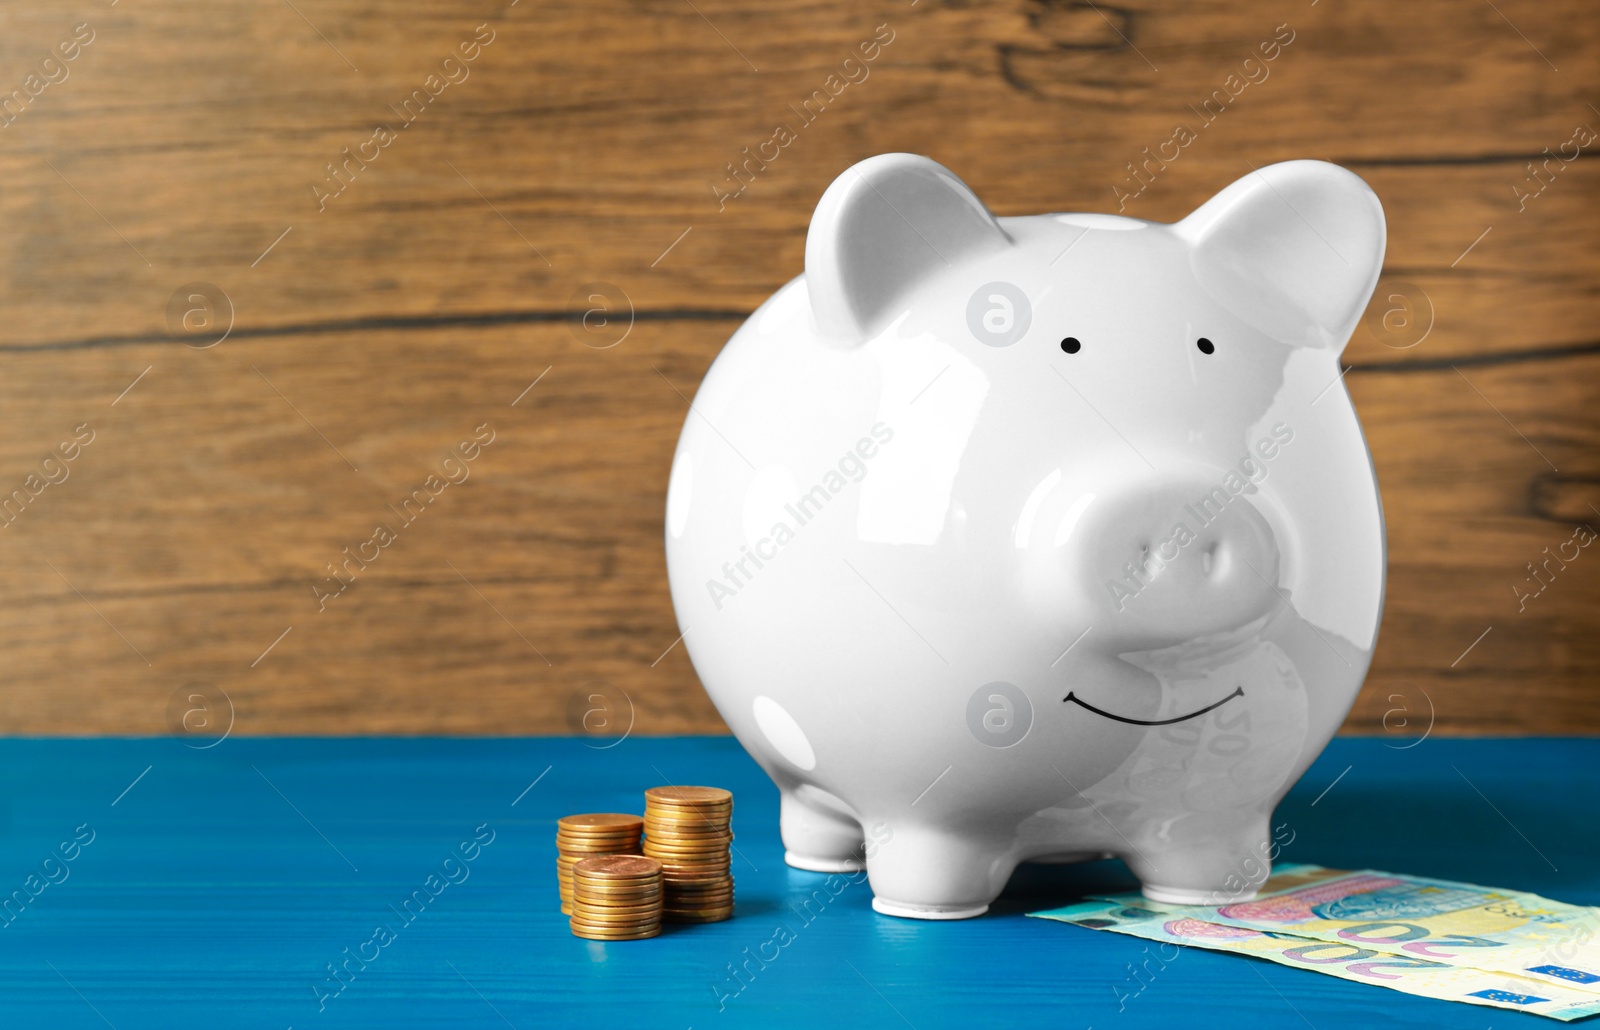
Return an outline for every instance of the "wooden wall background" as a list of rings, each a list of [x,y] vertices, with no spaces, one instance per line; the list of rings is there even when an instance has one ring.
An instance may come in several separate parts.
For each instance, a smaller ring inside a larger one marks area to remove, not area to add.
[[[1582,522],[1600,526],[1599,162],[1591,145],[1538,188],[1528,169],[1600,119],[1600,21],[1585,0],[1242,2],[729,2],[162,2],[0,6],[0,95],[50,82],[0,132],[0,489],[9,494],[83,423],[94,439],[0,534],[0,733],[159,734],[178,728],[186,683],[232,701],[235,733],[569,733],[574,694],[608,696],[640,734],[722,730],[682,651],[666,590],[660,530],[670,454],[697,382],[739,319],[802,267],[805,224],[826,183],[850,163],[883,150],[921,151],[954,168],[1001,214],[1116,209],[1112,187],[1278,28],[1295,33],[1262,82],[1251,86],[1126,208],[1135,216],[1172,221],[1255,164],[1320,157],[1358,170],[1384,199],[1391,235],[1381,297],[1347,352],[1348,381],[1376,457],[1392,551],[1386,618],[1374,669],[1348,730],[1451,733],[1600,731],[1600,550],[1588,550],[1522,606],[1512,587]],[[497,434],[470,470],[323,612],[310,586],[478,425]],[[881,25],[893,42],[738,198],[720,208],[711,188]],[[464,42],[494,34],[466,71],[320,211],[312,187]],[[169,322],[169,299],[192,282],[210,283],[228,333]],[[589,332],[573,319],[582,285],[612,283],[616,323]],[[71,62],[42,63],[81,24],[92,37]]]

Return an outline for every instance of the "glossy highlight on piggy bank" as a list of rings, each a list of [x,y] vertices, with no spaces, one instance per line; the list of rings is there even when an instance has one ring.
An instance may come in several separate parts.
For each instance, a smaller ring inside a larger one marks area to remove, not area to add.
[[[1153,899],[1179,903],[1247,900],[1265,877],[1273,808],[1339,727],[1368,670],[1381,614],[1386,560],[1382,514],[1371,461],[1338,362],[1382,265],[1386,229],[1378,198],[1356,175],[1325,162],[1293,161],[1254,170],[1174,225],[1092,213],[995,218],[962,180],[926,157],[889,153],[851,167],[824,193],[809,227],[804,273],[780,289],[735,332],[704,378],[680,437],[667,495],[666,550],[672,595],[687,651],[718,712],[781,791],[781,830],[789,865],[828,873],[866,868],[878,912],[921,919],[964,918],[983,913],[1019,863],[1121,857]]]

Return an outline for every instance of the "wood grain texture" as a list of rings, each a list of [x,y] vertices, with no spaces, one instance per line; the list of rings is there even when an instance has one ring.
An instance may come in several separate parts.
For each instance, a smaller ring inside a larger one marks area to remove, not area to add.
[[[1143,940],[1025,916],[1094,894],[1138,888],[1121,861],[1022,866],[986,916],[958,923],[891,919],[872,911],[870,885],[858,875],[815,874],[784,865],[775,787],[732,738],[636,739],[606,751],[574,739],[334,739],[232,739],[206,751],[163,740],[0,740],[0,778],[17,801],[0,831],[8,894],[40,869],[57,879],[19,912],[14,901],[0,940],[8,1026],[167,1030],[173,1026],[504,1027],[658,1026],[814,1030],[822,998],[836,1027],[1116,1027],[1122,1030],[1232,1030],[1242,1024],[1261,1030],[1378,1026],[1400,1030],[1535,1030],[1556,1025],[1539,1017],[1428,998],[1197,948],[1158,950]],[[1572,818],[1571,799],[1600,791],[1600,740],[1435,740],[1401,751],[1384,739],[1336,739],[1276,809],[1282,861],[1395,871],[1524,890],[1573,904],[1600,903],[1600,823]],[[574,938],[556,903],[555,820],[574,811],[639,811],[644,789],[671,777],[732,789],[736,909],[731,921],[673,927],[647,942],[597,946]],[[76,832],[94,838],[68,863],[44,859]],[[394,938],[330,978],[380,927]]]
[[[659,529],[670,454],[697,382],[741,317],[801,268],[809,212],[827,183],[854,160],[892,149],[926,152],[964,176],[997,212],[1116,210],[1129,173],[1284,24],[1293,42],[1124,208],[1134,216],[1172,221],[1253,166],[1293,157],[1335,159],[1360,172],[1383,198],[1391,234],[1384,282],[1347,352],[1348,384],[1370,438],[1387,514],[1392,571],[1377,661],[1348,729],[1434,724],[1436,732],[1600,732],[1600,560],[1587,551],[1524,605],[1512,589],[1583,521],[1600,525],[1600,240],[1593,231],[1600,186],[1594,158],[1547,162],[1580,125],[1600,130],[1600,25],[1581,3],[1199,4],[948,3],[383,5],[334,1],[286,5],[146,3],[64,10],[0,5],[0,98],[23,89],[0,133],[0,486],[9,493],[84,422],[96,437],[0,536],[0,726],[12,733],[162,733],[170,695],[188,682],[210,683],[233,698],[239,733],[566,733],[572,696],[627,697],[638,733],[721,730],[683,655],[666,590]],[[345,593],[320,611],[312,586],[481,424],[496,438]],[[892,33],[865,80],[849,85],[732,199],[727,167],[773,134],[862,41]],[[215,285],[219,329],[183,330],[168,302],[195,281]],[[575,318],[593,281],[611,284],[612,325],[587,333]],[[395,137],[337,184],[325,173],[385,124]],[[43,64],[53,47],[93,31],[72,60]],[[471,40],[477,56],[448,69],[440,62]],[[422,89],[408,128],[394,108]],[[26,97],[30,73],[60,79]]]

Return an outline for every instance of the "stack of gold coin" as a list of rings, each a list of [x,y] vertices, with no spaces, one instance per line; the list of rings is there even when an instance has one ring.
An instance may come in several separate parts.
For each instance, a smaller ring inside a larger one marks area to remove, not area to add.
[[[733,885],[729,849],[733,836],[730,828],[732,793],[719,788],[683,786],[654,787],[646,791],[644,855],[661,862],[665,896],[663,919],[669,922],[713,922],[730,918],[733,911]]]
[[[583,858],[573,866],[574,896],[570,923],[571,931],[577,937],[598,940],[630,940],[654,937],[660,933],[663,910],[662,864],[648,857],[619,856]]]
[[[568,815],[559,820],[556,840],[558,851],[558,875],[562,912],[570,916],[573,912],[573,867],[579,860],[598,856],[639,854],[643,820],[635,815],[611,813]]]

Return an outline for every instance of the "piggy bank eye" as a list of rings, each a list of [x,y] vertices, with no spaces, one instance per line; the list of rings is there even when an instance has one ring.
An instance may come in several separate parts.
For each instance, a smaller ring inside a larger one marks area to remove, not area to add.
[[[1079,352],[1081,348],[1081,342],[1075,337],[1069,337],[1063,339],[1060,344],[1062,351],[1068,354],[1075,354]]]
[[[1203,353],[1209,355],[1214,353],[1215,348],[1213,343],[1207,338],[1202,337],[1198,339],[1197,344],[1198,349]]]

